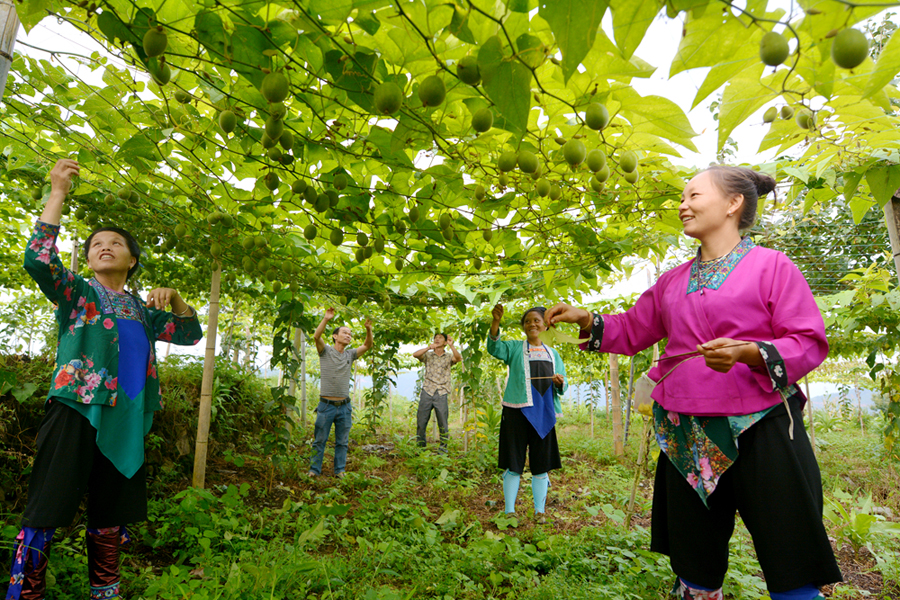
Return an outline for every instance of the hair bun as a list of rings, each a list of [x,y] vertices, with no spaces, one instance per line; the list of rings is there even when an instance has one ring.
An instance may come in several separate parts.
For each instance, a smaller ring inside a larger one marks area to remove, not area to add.
[[[765,174],[754,171],[753,172],[757,190],[760,199],[775,190],[776,182],[774,178]]]

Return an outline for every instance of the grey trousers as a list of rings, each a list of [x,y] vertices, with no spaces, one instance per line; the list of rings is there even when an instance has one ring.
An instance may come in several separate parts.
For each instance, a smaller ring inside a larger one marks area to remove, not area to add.
[[[445,450],[447,446],[447,441],[449,436],[448,417],[449,413],[448,406],[448,395],[437,392],[433,395],[428,394],[422,389],[419,400],[417,415],[417,440],[419,445],[423,447],[427,444],[427,428],[431,415],[432,409],[434,410],[440,432],[440,447]]]

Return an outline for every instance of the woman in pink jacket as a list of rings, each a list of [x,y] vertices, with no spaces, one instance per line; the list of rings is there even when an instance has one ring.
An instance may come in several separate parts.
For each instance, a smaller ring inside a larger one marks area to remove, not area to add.
[[[582,327],[583,350],[633,355],[667,338],[666,350],[648,377],[658,382],[652,393],[656,437],[661,449],[656,473],[652,514],[651,550],[668,555],[677,578],[673,591],[678,598],[720,600],[728,562],[728,546],[738,510],[751,534],[772,600],[810,600],[821,597],[818,586],[842,580],[822,520],[823,497],[820,471],[803,426],[802,410],[806,400],[796,383],[825,360],[828,349],[823,320],[808,285],[798,268],[783,253],[760,247],[739,233],[754,224],[758,199],[775,190],[774,179],[746,168],[714,166],[698,174],[686,185],[678,211],[686,234],[701,241],[696,258],[665,273],[625,314],[601,315],[560,303],[547,312],[548,323],[577,323]]]

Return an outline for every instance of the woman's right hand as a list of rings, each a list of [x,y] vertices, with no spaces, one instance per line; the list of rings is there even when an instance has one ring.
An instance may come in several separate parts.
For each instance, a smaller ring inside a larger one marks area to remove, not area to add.
[[[80,167],[77,161],[69,159],[59,159],[50,172],[51,188],[51,194],[56,194],[64,198],[71,188],[72,181],[72,177],[80,173]]]
[[[545,321],[550,325],[554,325],[558,323],[577,323],[581,329],[587,329],[591,326],[592,315],[589,311],[571,306],[564,303],[558,303],[547,311],[545,315]]]
[[[493,321],[493,323],[499,324],[501,321],[504,313],[504,309],[503,305],[498,303],[493,308],[491,312]]]

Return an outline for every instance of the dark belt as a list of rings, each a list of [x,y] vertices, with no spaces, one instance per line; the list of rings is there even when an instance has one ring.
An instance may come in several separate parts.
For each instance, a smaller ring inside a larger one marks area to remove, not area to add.
[[[350,402],[350,398],[348,397],[342,400],[334,400],[325,398],[320,396],[320,401],[327,403],[334,406],[341,406]]]

